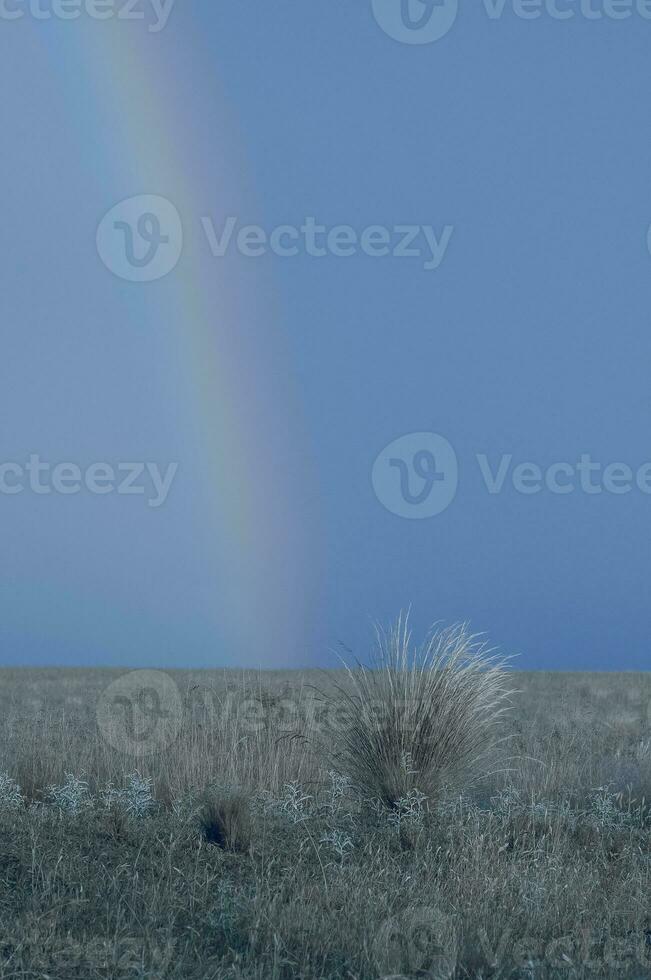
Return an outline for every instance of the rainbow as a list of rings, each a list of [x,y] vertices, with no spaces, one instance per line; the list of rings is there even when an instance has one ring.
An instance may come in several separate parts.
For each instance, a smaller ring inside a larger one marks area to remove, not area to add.
[[[279,374],[281,333],[268,273],[260,272],[263,288],[251,295],[233,277],[232,267],[212,258],[199,219],[226,202],[231,215],[249,197],[241,176],[247,163],[225,97],[216,97],[219,76],[204,39],[192,30],[176,9],[162,34],[149,33],[144,22],[80,21],[72,25],[71,36],[82,37],[85,78],[111,148],[106,148],[112,171],[111,185],[123,188],[123,198],[153,193],[168,198],[181,214],[185,235],[184,251],[178,266],[165,280],[131,287],[147,291],[145,303],[164,304],[169,319],[171,303],[177,328],[179,415],[200,448],[201,486],[196,488],[198,548],[213,553],[219,569],[219,586],[206,601],[215,619],[216,650],[206,652],[206,663],[277,667],[305,665],[313,658],[306,646],[316,552],[303,505],[310,492],[287,477],[283,458],[301,453],[299,412],[290,377]],[[180,77],[187,83],[189,72],[176,72],[177,59],[192,57],[194,79],[209,72],[211,92],[181,90]],[[218,124],[222,138],[219,157],[214,156],[214,132]],[[210,156],[205,152],[206,126],[212,135]],[[106,200],[106,211],[120,199]]]

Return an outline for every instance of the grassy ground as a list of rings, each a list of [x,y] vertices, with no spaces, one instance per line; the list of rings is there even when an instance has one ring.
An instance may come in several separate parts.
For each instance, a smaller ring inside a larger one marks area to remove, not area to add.
[[[0,670],[0,813],[0,978],[132,978],[266,980],[403,977],[598,977],[651,978],[651,772],[651,676],[630,674],[512,674],[515,707],[506,724],[510,771],[493,775],[460,795],[425,801],[416,792],[391,812],[360,796],[328,758],[329,735],[338,719],[313,690],[331,682],[316,674],[207,672],[34,671]]]

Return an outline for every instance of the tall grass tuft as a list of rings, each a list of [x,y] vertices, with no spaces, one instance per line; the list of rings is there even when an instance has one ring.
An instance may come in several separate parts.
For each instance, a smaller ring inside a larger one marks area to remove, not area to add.
[[[206,800],[201,815],[201,828],[204,839],[209,843],[231,852],[246,852],[250,850],[251,844],[251,824],[250,813],[247,800],[242,794],[231,794],[220,798],[213,797]]]
[[[395,811],[417,789],[433,803],[448,791],[456,791],[489,771],[499,757],[501,721],[511,702],[505,660],[496,656],[463,624],[445,628],[433,628],[422,646],[412,647],[408,616],[401,616],[389,630],[376,629],[377,643],[369,667],[358,663],[354,668],[344,663],[347,681],[325,695],[339,722],[328,733],[331,759],[338,770],[350,776],[360,792]]]

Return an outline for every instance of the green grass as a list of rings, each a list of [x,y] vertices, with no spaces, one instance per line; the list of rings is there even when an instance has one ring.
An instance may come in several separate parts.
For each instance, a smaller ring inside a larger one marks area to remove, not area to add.
[[[423,801],[416,781],[398,806],[377,806],[351,782],[328,773],[331,763],[319,747],[346,717],[345,698],[336,696],[336,685],[350,684],[344,672],[332,677],[329,699],[317,694],[328,680],[309,673],[172,672],[182,712],[171,727],[172,740],[136,757],[112,747],[97,726],[97,704],[121,671],[34,671],[0,670],[0,769],[20,785],[23,799],[0,808],[0,978],[124,978],[268,980],[363,980],[388,976],[476,978],[480,977],[651,978],[651,822],[646,802],[651,799],[651,687],[649,674],[512,674],[512,687],[521,691],[505,720],[510,768],[468,788]],[[68,772],[85,781],[91,805],[67,808],[48,794],[48,787],[63,787]],[[157,805],[129,813],[128,798],[146,799],[148,779]],[[109,782],[117,792],[137,769],[141,777],[124,796],[105,796]],[[218,833],[205,832],[216,821]]]

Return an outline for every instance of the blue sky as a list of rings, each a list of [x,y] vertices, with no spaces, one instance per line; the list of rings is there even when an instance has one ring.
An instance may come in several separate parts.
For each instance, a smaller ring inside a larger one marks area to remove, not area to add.
[[[399,0],[276,0],[274,4],[177,0],[161,30],[154,7],[141,0],[142,18],[95,19],[81,2],[77,20],[34,16],[34,4],[6,1],[21,17],[0,20],[2,168],[2,358],[0,362],[0,483],[0,512],[4,561],[0,606],[0,660],[6,664],[326,665],[340,640],[363,657],[375,619],[385,623],[410,604],[417,633],[433,621],[467,620],[525,669],[647,669],[651,438],[649,425],[651,156],[647,102],[651,24],[643,3],[460,4],[434,41],[403,25]],[[25,465],[32,458],[79,467],[79,492],[35,492]],[[134,281],[147,256],[147,238],[171,268],[149,282]],[[140,462],[142,493],[117,493],[119,467]],[[177,468],[165,500],[158,499],[145,465]],[[410,15],[429,31],[445,13],[411,0]],[[137,209],[147,196],[169,201],[183,231],[149,200],[139,239]],[[99,493],[88,470],[97,463],[113,467],[112,492]],[[132,197],[139,200],[108,223],[108,259],[97,229],[109,210]],[[124,265],[129,227],[141,265]],[[309,241],[309,222],[325,229]]]

